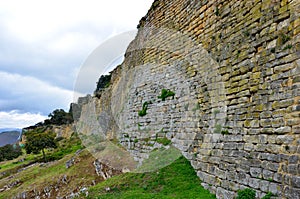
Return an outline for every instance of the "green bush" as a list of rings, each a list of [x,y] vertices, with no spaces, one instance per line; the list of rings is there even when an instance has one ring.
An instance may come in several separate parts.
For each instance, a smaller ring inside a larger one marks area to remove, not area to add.
[[[248,188],[247,188],[243,190],[239,190],[238,193],[238,197],[237,195],[236,199],[255,199],[256,191],[252,189]]]
[[[164,100],[169,97],[174,97],[175,95],[176,94],[168,89],[162,89],[161,94],[161,95],[157,97],[160,99],[162,99],[162,101],[166,101]]]

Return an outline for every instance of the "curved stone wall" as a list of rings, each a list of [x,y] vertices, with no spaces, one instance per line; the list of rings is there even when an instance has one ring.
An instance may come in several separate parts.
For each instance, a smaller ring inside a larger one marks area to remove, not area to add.
[[[110,139],[118,138],[119,142],[141,164],[153,149],[163,147],[168,140],[190,160],[204,186],[220,198],[234,198],[237,190],[249,187],[256,190],[259,198],[270,191],[280,198],[297,199],[300,195],[300,52],[300,2],[295,0],[249,0],[245,1],[235,0],[230,1],[162,0],[156,0],[145,17],[141,19],[136,39],[129,45],[123,64],[113,71],[110,87],[104,90],[100,98],[89,99],[90,103],[83,105],[83,110],[88,110],[92,104],[94,117],[101,127],[109,130],[100,130]],[[89,111],[85,111],[80,119],[81,123],[81,131],[87,130],[82,123],[87,120]],[[174,94],[165,99],[159,98],[164,88]],[[147,113],[142,116],[138,113],[144,107]],[[104,122],[108,118],[111,122]]]

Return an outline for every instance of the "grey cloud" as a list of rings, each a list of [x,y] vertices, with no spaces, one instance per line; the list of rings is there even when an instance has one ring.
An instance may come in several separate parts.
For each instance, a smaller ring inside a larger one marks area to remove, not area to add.
[[[19,110],[23,112],[40,112],[44,115],[46,115],[56,108],[68,109],[69,105],[73,98],[73,92],[69,90],[64,89],[50,85],[33,77],[22,76],[15,74],[11,74],[4,72],[0,72],[0,90],[1,96],[0,107],[0,111]]]

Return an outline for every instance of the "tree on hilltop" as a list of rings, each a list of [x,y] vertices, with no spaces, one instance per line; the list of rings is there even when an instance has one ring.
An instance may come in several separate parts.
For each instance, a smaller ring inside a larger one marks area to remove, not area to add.
[[[48,119],[47,122],[51,123],[49,124],[61,125],[65,124],[69,124],[73,122],[73,117],[71,112],[66,112],[62,109],[57,109],[55,110],[47,116],[51,119]],[[46,119],[45,122],[46,124]]]
[[[42,152],[44,161],[46,161],[45,149],[53,148],[57,148],[57,145],[55,141],[55,135],[54,133],[44,132],[38,132],[32,131],[34,132],[27,133],[26,136],[26,140],[25,149],[27,154],[28,154],[32,153],[37,154],[40,152]]]

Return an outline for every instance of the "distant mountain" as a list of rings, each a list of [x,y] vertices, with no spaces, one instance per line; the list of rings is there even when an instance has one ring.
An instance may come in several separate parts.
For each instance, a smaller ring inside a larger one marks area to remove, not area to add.
[[[23,129],[15,128],[0,128],[0,133],[5,132],[12,131],[16,131],[21,132],[22,130]]]
[[[5,145],[8,144],[13,144],[17,142],[20,136],[20,131],[6,131],[1,133],[0,134],[0,147]]]

